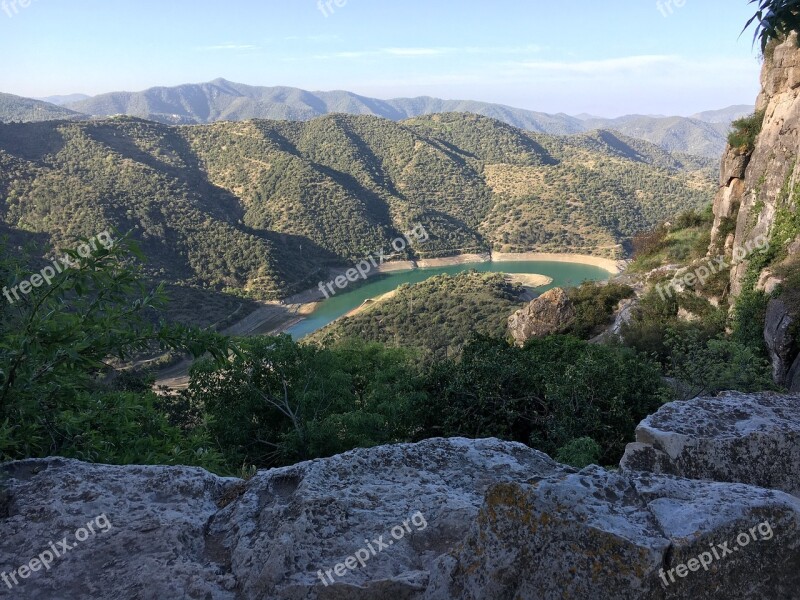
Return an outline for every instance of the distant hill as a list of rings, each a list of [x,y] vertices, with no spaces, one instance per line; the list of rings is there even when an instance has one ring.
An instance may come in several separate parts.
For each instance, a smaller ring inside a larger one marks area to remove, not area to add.
[[[735,105],[724,109],[701,112],[691,116],[691,118],[701,121],[711,123],[723,123],[727,124],[733,121],[753,113],[754,109],[754,105]]]
[[[371,116],[329,115],[305,122],[258,120],[177,127],[133,118],[0,125],[0,216],[8,228],[47,236],[58,247],[70,246],[77,236],[89,237],[110,227],[134,233],[148,258],[151,276],[176,284],[273,298],[316,285],[328,267],[359,259],[383,248],[413,224],[424,224],[431,238],[406,257],[436,257],[476,251],[560,251],[615,256],[631,236],[686,209],[707,205],[715,189],[714,161],[671,154],[655,145],[604,130],[572,136],[553,136],[525,131],[496,120],[471,114],[451,113],[411,118],[400,123]]]
[[[361,96],[347,91],[313,92],[287,87],[257,87],[234,83],[221,78],[208,83],[153,88],[140,92],[117,92],[104,94],[68,104],[73,110],[97,116],[124,114],[173,124],[208,123],[223,120],[235,121],[256,118],[270,119],[309,120],[326,114],[339,113],[376,116],[397,121],[420,115],[449,112],[470,112],[498,119],[520,128],[554,134],[568,134],[585,130],[578,119],[564,115],[551,115],[494,104],[470,101],[449,101],[428,97],[382,100]]]
[[[725,149],[730,122],[714,123],[681,117],[655,117],[634,115],[611,119],[590,119],[583,121],[588,128],[607,129],[618,131],[626,135],[656,144],[670,152],[678,152],[709,157],[720,157]]]
[[[65,119],[79,118],[83,116],[75,111],[46,102],[4,93],[0,93],[0,122],[20,121],[25,122],[36,122]]]
[[[312,92],[290,87],[257,87],[217,79],[207,83],[152,88],[141,92],[114,92],[64,103],[66,107],[77,112],[94,116],[128,115],[169,124],[207,124],[219,121],[239,121],[257,118],[261,119],[306,121],[331,113],[376,116],[396,121],[431,114],[454,112],[468,112],[496,119],[525,130],[556,135],[576,134],[595,129],[611,129],[658,144],[670,151],[687,153],[718,159],[724,149],[728,124],[741,114],[742,106],[698,114],[697,118],[632,116],[611,120],[586,116],[574,117],[564,114],[549,114],[490,103],[460,100],[445,100],[427,97],[380,100],[344,91]],[[60,103],[63,97],[52,97]]]
[[[90,95],[80,94],[71,94],[69,95],[57,95],[39,98],[35,99],[60,106],[70,103],[77,102],[90,98]]]

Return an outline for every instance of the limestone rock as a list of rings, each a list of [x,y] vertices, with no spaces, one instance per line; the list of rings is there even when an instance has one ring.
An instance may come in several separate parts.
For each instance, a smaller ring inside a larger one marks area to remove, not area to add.
[[[236,583],[218,554],[205,541],[205,525],[218,510],[217,502],[236,485],[238,480],[219,478],[199,468],[134,466],[130,467],[95,465],[65,459],[45,459],[8,463],[0,471],[0,477],[7,475],[7,505],[0,518],[0,573],[10,573],[50,549],[49,541],[64,552],[59,543],[66,536],[68,545],[78,544],[45,570],[39,569],[10,590],[0,580],[0,597],[46,600],[78,599],[119,600],[161,600],[175,598],[234,600]],[[95,527],[96,533],[80,543],[76,539],[77,531],[104,514],[111,528]]]
[[[585,600],[685,599],[690,598],[794,598],[800,583],[800,500],[787,494],[741,485],[694,481],[651,474],[614,474],[594,466],[577,473],[551,477],[529,484],[502,484],[492,488],[463,545],[437,562],[424,600],[495,600],[579,598]],[[731,551],[716,561],[710,549],[724,544]],[[676,570],[681,563],[689,565],[682,578]],[[696,558],[705,553],[706,571]]]
[[[77,529],[103,515],[111,527],[87,537],[44,571],[34,572],[11,591],[0,582],[0,597],[42,600],[168,600],[181,598],[203,600],[465,600],[717,598],[793,598],[800,585],[800,499],[781,492],[732,483],[706,482],[630,470],[613,473],[593,466],[578,473],[523,445],[492,440],[436,439],[423,442],[365,449],[259,473],[249,481],[218,477],[196,468],[103,466],[62,459],[30,460],[0,465],[0,574],[13,572],[66,536],[71,543]],[[751,415],[741,428],[760,432],[767,442],[749,447],[730,446],[729,461],[758,462],[785,425],[798,419],[788,402],[773,401],[772,411]],[[710,544],[734,544],[738,534],[758,531],[759,524],[768,524],[770,533],[702,569],[663,585],[659,569],[674,569],[709,550]],[[335,583],[323,583],[318,572],[333,571]]]
[[[426,588],[430,564],[462,539],[477,514],[488,487],[499,481],[522,482],[531,477],[571,471],[570,467],[562,467],[543,454],[519,444],[488,440],[441,439],[349,452],[339,456],[260,473],[248,483],[247,494],[214,517],[209,533],[230,551],[233,571],[246,598],[280,598],[284,600],[315,598],[358,600],[412,598]],[[331,569],[367,545],[366,541],[383,536],[385,541],[392,541],[390,530],[420,512],[428,525],[422,530],[412,524],[412,532],[368,560],[366,566],[347,571],[345,577],[332,576],[336,583],[325,585],[319,578],[317,571]]]
[[[22,461],[3,465],[8,478],[9,504],[0,516],[0,571],[10,572],[46,550],[49,540],[59,540],[104,513],[113,527],[107,532],[92,537],[44,572],[38,572],[15,588],[11,597],[58,600],[75,598],[169,600],[173,598],[221,599],[400,599],[417,597],[426,587],[430,564],[463,538],[482,504],[486,489],[497,482],[523,482],[532,477],[574,471],[523,445],[492,440],[438,440],[360,450],[338,456],[260,472],[248,482],[214,476],[200,469],[159,467],[110,467],[59,459]],[[392,540],[391,529],[408,520],[412,531],[360,566],[326,587],[316,572],[333,568],[375,539]],[[419,511],[428,525],[420,529],[411,517]],[[0,599],[7,587],[0,581]]]
[[[518,311],[510,317],[508,322],[510,332],[517,343],[521,344],[533,337],[551,335],[562,331],[576,316],[575,310],[565,291],[560,288],[554,288],[532,301],[529,305]]]
[[[689,478],[743,483],[781,490],[800,497],[800,396],[767,393],[753,394],[727,393],[717,398],[698,398],[690,401],[669,403],[641,422],[636,432],[637,443],[629,445],[621,463],[623,469],[671,474]]]
[[[720,174],[720,187],[730,186],[732,179],[744,179],[747,166],[749,162],[750,156],[739,152],[736,149],[728,148],[723,157]]]

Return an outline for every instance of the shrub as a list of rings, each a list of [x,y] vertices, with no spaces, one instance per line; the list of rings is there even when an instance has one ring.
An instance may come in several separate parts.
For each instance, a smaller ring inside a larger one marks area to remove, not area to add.
[[[750,348],[738,342],[720,337],[708,339],[697,329],[685,329],[681,331],[669,331],[666,343],[670,353],[666,374],[676,379],[680,400],[687,400],[703,395],[713,395],[722,391],[731,391],[751,392],[773,388],[769,363]]]
[[[756,139],[762,129],[765,116],[765,112],[763,110],[754,112],[751,116],[740,118],[732,123],[732,131],[729,133],[728,140],[729,145],[743,154],[752,152],[755,146]]]
[[[427,379],[427,403],[418,409],[422,437],[445,436],[492,437],[521,442],[553,455],[574,440],[584,437],[591,437],[602,449],[597,461],[603,464],[614,464],[618,461],[641,419],[658,408],[664,398],[663,387],[657,366],[628,349],[613,346],[595,345],[566,336],[531,339],[522,349],[502,341],[479,337],[466,347],[461,362],[439,363]]]
[[[567,331],[580,339],[588,339],[601,333],[609,326],[616,308],[621,300],[633,297],[635,293],[632,287],[612,282],[605,284],[599,284],[592,282],[585,282],[578,287],[568,290],[568,295],[575,308],[576,316]]]
[[[210,451],[201,431],[184,433],[170,426],[151,393],[142,391],[141,382],[120,380],[123,388],[139,389],[137,394],[108,392],[101,381],[108,370],[108,357],[123,359],[136,353],[159,348],[190,351],[195,357],[211,351],[218,359],[227,356],[228,340],[188,328],[151,323],[146,311],[164,306],[161,291],[148,292],[130,258],[138,249],[122,240],[110,248],[97,248],[86,258],[73,251],[66,252],[76,266],[57,274],[50,285],[35,288],[12,305],[3,302],[0,308],[0,460],[58,455],[110,463],[140,463],[199,464],[215,469],[220,463],[216,454]],[[0,248],[0,276],[6,281],[21,282],[32,275],[21,259],[15,259]]]
[[[602,451],[601,447],[591,437],[583,437],[573,440],[558,450],[556,456],[556,460],[561,463],[581,469],[593,464],[598,464]]]
[[[650,231],[638,234],[632,239],[633,251],[633,261],[656,253],[663,248],[668,232],[665,227],[661,226]]]

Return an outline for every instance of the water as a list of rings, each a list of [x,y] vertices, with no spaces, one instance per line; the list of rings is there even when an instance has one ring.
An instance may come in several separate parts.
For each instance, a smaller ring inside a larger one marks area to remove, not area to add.
[[[532,261],[522,262],[490,262],[458,265],[436,268],[410,270],[384,274],[376,278],[372,278],[362,285],[354,284],[319,304],[313,313],[286,331],[295,339],[299,339],[316,331],[362,305],[365,300],[377,297],[392,291],[404,283],[415,284],[441,274],[453,275],[471,269],[480,272],[496,272],[546,275],[554,280],[551,284],[537,289],[540,293],[555,287],[571,287],[587,280],[600,281],[611,277],[608,272],[598,267],[572,263]]]

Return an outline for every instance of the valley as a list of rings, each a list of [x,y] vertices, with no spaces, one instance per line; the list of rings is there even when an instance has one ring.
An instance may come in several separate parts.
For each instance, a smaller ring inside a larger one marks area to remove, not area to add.
[[[155,281],[164,281],[189,302],[194,290],[226,308],[214,317],[181,312],[181,320],[208,325],[231,313],[240,298],[262,301],[282,300],[313,287],[331,272],[389,246],[400,232],[421,223],[431,236],[425,243],[392,256],[396,261],[447,261],[460,254],[527,253],[589,254],[614,260],[622,258],[633,235],[681,211],[709,203],[714,187],[711,161],[669,153],[654,145],[606,131],[567,137],[530,133],[485,117],[458,113],[420,117],[399,123],[369,116],[330,115],[306,122],[256,121],[177,127],[126,117],[90,122],[50,122],[0,125],[0,194],[8,198],[0,216],[10,241],[20,247],[31,240],[61,248],[77,236],[89,237],[106,229],[129,235],[143,249],[145,272]]]

